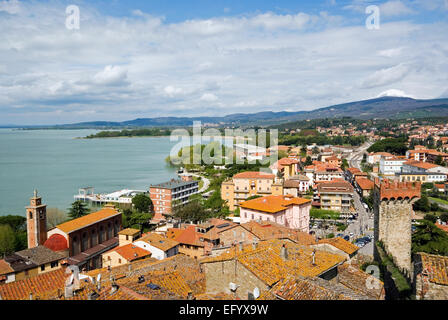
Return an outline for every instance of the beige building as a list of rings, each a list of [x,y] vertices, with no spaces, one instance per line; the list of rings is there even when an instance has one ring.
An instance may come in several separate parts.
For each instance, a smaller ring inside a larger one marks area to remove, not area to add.
[[[333,210],[341,212],[350,212],[351,202],[353,198],[354,190],[353,186],[349,182],[345,181],[333,181],[331,182],[320,183],[317,188],[318,196],[320,200],[320,205],[321,209]]]
[[[131,243],[126,245],[115,248],[102,254],[102,267],[114,267],[126,264],[135,261],[151,257],[151,251],[143,249]]]
[[[226,201],[231,211],[235,210],[241,202],[245,201],[248,198],[255,195],[263,196],[272,195],[283,195],[283,189],[282,180],[276,178],[274,174],[270,174],[259,172],[243,172],[233,176],[232,180],[229,180],[222,183],[221,190],[221,198]]]

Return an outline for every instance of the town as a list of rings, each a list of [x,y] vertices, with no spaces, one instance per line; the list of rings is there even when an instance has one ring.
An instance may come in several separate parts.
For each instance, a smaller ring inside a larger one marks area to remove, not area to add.
[[[44,195],[35,190],[28,204],[24,204],[27,248],[15,252],[13,246],[2,248],[3,257],[0,261],[0,300],[412,300],[448,299],[448,125],[427,120],[359,120],[343,118],[292,123],[280,129],[279,143],[263,148],[248,144],[235,146],[235,155],[245,164],[216,165],[186,164],[178,170],[178,179],[152,184],[145,190],[125,190],[104,196],[95,195],[92,188],[81,188],[67,217],[56,220],[47,211]],[[273,155],[279,160],[264,167],[258,161]]]

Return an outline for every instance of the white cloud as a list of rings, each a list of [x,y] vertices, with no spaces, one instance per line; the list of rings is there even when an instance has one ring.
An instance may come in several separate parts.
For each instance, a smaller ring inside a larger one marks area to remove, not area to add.
[[[101,71],[94,75],[93,79],[95,83],[103,85],[106,85],[110,86],[127,84],[126,80],[127,76],[127,70],[119,66],[116,66],[108,65]]]
[[[20,4],[18,0],[2,0],[4,1],[0,1],[0,12],[6,12],[10,14],[16,14],[20,12],[21,8],[20,9]]]
[[[162,18],[135,11],[133,16],[122,18],[105,16],[86,5],[82,8],[81,29],[75,32],[65,29],[65,6],[55,1],[50,3],[22,2],[20,11],[16,15],[3,14],[0,23],[3,38],[0,42],[0,117],[4,123],[45,123],[99,120],[126,120],[138,117],[202,115],[223,115],[236,112],[256,112],[270,110],[307,110],[367,98],[393,87],[419,97],[437,97],[446,90],[448,67],[448,42],[446,22],[418,24],[410,22],[381,23],[381,30],[368,31],[363,24],[345,25],[336,17],[328,13],[313,15],[304,13],[284,14],[264,13],[168,23]],[[51,114],[61,109],[57,117]]]
[[[365,79],[362,84],[362,88],[372,88],[390,84],[397,82],[403,79],[409,72],[409,67],[403,64],[401,64],[388,68],[387,68],[376,71]]]
[[[408,94],[401,90],[395,89],[389,89],[379,94],[377,97],[386,97],[384,96],[391,97],[407,97],[411,98],[416,99],[415,97]]]
[[[200,99],[201,101],[212,102],[219,100],[217,99],[219,98],[215,95],[211,93],[206,93],[202,95]]]
[[[395,1],[389,1],[384,3],[379,6],[380,10],[380,14],[387,17],[399,16],[413,14],[416,12],[410,8],[403,3],[404,2],[397,0],[393,0]]]

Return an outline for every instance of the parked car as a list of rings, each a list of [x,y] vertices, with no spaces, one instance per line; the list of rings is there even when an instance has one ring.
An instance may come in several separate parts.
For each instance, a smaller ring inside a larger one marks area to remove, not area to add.
[[[343,237],[344,240],[349,241],[350,239],[351,238],[347,235]]]
[[[353,237],[354,235],[353,231],[352,233],[351,231],[349,234],[350,237]]]
[[[341,233],[339,233],[335,236],[337,237],[341,237],[341,238],[345,236]]]
[[[358,241],[354,243],[355,245],[361,248],[365,246],[365,242],[359,241]]]

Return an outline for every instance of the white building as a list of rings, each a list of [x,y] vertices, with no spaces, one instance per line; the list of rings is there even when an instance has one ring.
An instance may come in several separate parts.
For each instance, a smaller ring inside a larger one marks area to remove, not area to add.
[[[160,260],[170,257],[179,253],[179,243],[176,241],[165,237],[155,233],[148,233],[141,238],[133,242],[134,245],[143,249],[147,250],[151,252],[151,257]]]
[[[381,156],[379,168],[379,172],[384,175],[395,175],[396,173],[400,173],[402,170],[403,165],[407,160],[408,159],[391,158],[387,159]]]

